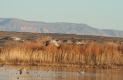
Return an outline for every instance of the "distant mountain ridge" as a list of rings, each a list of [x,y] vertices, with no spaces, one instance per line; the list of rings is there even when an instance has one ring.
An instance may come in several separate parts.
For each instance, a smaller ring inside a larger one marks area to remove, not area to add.
[[[87,35],[105,36],[116,37],[123,37],[123,31],[113,30],[100,29],[94,28],[90,26],[85,24],[71,23],[62,22],[50,23],[42,22],[32,21],[28,21],[19,19],[9,18],[0,18],[0,31],[10,31],[25,32],[32,32],[47,33],[61,33],[72,34]]]

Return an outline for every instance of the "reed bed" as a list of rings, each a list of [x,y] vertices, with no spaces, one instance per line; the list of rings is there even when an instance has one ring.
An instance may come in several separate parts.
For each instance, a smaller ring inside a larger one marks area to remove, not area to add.
[[[0,49],[0,62],[7,64],[15,64],[32,65],[41,65],[45,63],[46,64],[59,64],[74,65],[78,65],[82,66],[85,65],[96,66],[105,65],[109,66],[116,65],[116,66],[121,65],[122,67],[123,63],[123,44],[118,43],[114,42],[104,42],[102,43],[94,41],[89,42],[85,44],[79,44],[81,45],[73,44],[61,44],[60,46],[56,46],[53,44],[44,45],[45,40],[47,40],[48,39],[42,40],[38,39],[40,40],[26,41],[24,42],[20,44],[21,43],[17,44],[17,43],[14,45],[6,45],[1,48]]]

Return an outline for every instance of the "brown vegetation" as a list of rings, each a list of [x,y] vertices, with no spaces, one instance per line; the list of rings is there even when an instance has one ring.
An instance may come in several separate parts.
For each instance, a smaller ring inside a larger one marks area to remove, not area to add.
[[[78,65],[82,66],[86,65],[95,66],[108,66],[117,65],[115,66],[121,65],[122,67],[123,63],[123,44],[119,42],[107,41],[100,42],[94,41],[93,40],[88,42],[85,43],[87,44],[80,44],[78,45],[73,43],[71,44],[60,44],[60,46],[56,46],[52,43],[49,41],[53,39],[49,37],[44,37],[39,39],[34,40],[26,41],[19,43],[6,44],[0,48],[0,59],[1,63],[10,64],[16,64],[41,65],[45,63],[48,64],[57,64],[74,65]]]

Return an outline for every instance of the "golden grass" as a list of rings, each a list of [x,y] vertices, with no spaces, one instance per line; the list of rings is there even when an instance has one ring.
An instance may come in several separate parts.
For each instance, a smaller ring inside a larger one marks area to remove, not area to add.
[[[6,45],[2,48],[0,48],[0,61],[5,63],[6,64],[21,64],[36,65],[40,65],[44,63],[49,64],[63,64],[70,65],[68,64],[77,65],[81,65],[79,66],[86,65],[96,66],[101,65],[123,65],[123,45],[119,43],[111,42],[107,42],[101,43],[94,41],[89,42],[86,44],[79,45],[73,44],[63,44],[58,47],[52,44],[50,44],[47,46],[43,45],[43,42],[46,40],[35,40],[31,41],[26,41],[20,44],[12,45],[14,44],[7,46],[9,45]]]

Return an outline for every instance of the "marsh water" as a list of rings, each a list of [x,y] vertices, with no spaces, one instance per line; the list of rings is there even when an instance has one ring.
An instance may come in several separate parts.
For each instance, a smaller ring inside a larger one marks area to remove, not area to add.
[[[43,66],[45,67],[29,66],[24,67],[26,66],[1,66],[0,69],[0,80],[123,80],[123,69],[86,69],[72,68],[66,67],[68,68],[58,67],[49,67]]]

